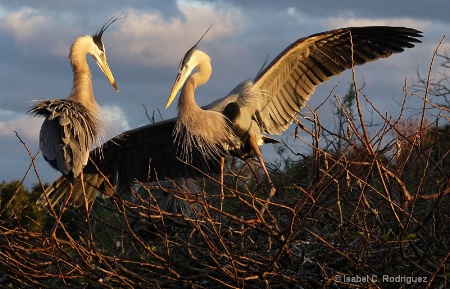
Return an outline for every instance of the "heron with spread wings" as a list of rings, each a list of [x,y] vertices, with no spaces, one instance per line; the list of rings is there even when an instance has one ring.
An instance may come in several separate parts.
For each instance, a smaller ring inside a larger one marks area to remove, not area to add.
[[[92,36],[87,35],[77,38],[71,46],[69,58],[73,71],[73,84],[72,91],[67,99],[43,100],[36,103],[28,112],[34,116],[43,117],[44,121],[40,131],[39,146],[45,160],[54,168],[60,171],[70,187],[74,183],[75,179],[82,176],[83,168],[87,164],[91,148],[96,142],[100,143],[99,137],[102,133],[102,123],[99,117],[100,113],[100,108],[94,97],[91,76],[91,72],[86,59],[87,54],[91,55],[114,88],[118,91],[114,78],[107,61],[102,35],[109,26],[119,19],[120,15],[107,20],[99,31]]]
[[[415,43],[419,43],[420,31],[411,28],[378,26],[379,27],[350,27],[320,33],[297,40],[280,53],[275,59],[252,80],[242,82],[226,96],[202,108],[196,104],[194,95],[197,87],[203,85],[209,80],[212,70],[210,56],[197,48],[200,41],[187,52],[180,64],[180,68],[167,102],[166,109],[172,102],[181,88],[178,104],[178,116],[174,131],[174,136],[179,147],[179,155],[189,162],[191,150],[196,146],[207,158],[215,156],[220,149],[242,158],[256,155],[272,187],[269,198],[276,192],[258,146],[275,140],[264,134],[280,134],[286,130],[313,93],[317,86],[354,65],[359,65],[402,52],[406,48],[413,48]]]

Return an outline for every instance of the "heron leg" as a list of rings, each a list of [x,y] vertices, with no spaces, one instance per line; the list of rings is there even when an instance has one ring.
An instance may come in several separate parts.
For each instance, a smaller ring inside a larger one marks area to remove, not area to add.
[[[271,186],[271,189],[268,198],[266,199],[266,203],[262,209],[261,210],[261,215],[263,215],[265,211],[267,204],[275,194],[276,190],[271,179],[263,160],[262,154],[257,143],[255,136],[251,135],[249,137],[249,143],[254,152],[255,152],[258,159],[264,171]]]
[[[81,171],[80,175],[82,191],[84,199],[84,201],[83,201],[86,212],[86,221],[89,229],[90,237],[90,243],[92,249],[93,247],[93,238],[92,229],[90,221],[90,215],[89,204],[87,198],[85,187],[83,171]]]
[[[61,219],[63,214],[72,195],[73,189],[73,185],[71,182],[67,181],[70,189],[68,194],[67,194],[65,199],[62,205],[61,206],[60,211],[57,218],[55,223],[50,234],[51,237],[56,238],[56,231],[59,224],[61,224],[62,226]]]

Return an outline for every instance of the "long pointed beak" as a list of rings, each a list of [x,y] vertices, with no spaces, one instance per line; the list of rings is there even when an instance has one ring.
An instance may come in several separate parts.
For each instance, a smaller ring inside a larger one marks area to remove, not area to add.
[[[183,81],[181,81],[181,72],[179,72],[173,86],[167,102],[165,108],[167,109],[173,101],[175,98],[183,83]]]
[[[119,91],[117,85],[116,85],[114,77],[110,69],[107,61],[106,56],[104,57],[102,57],[102,61],[97,63],[102,71],[108,79],[111,84],[117,92]]]

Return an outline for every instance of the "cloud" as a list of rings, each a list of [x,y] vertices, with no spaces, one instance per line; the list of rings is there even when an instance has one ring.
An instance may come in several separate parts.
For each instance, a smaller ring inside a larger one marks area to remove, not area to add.
[[[10,35],[25,53],[34,55],[43,54],[48,54],[61,57],[67,57],[71,42],[68,39],[72,33],[68,33],[73,29],[70,24],[70,20],[65,14],[57,15],[49,14],[44,11],[28,7],[23,7],[15,11],[11,12],[4,17],[0,19],[0,30],[3,34]],[[60,25],[61,22],[69,25]]]
[[[10,111],[0,110],[0,114],[10,116],[6,119],[0,121],[0,138],[9,138],[15,136],[14,131],[17,131],[20,137],[25,141],[31,140],[35,141],[38,140],[40,127],[43,122],[39,119],[34,119],[27,115],[14,113]]]
[[[41,37],[53,29],[52,21],[48,17],[43,15],[40,11],[26,7],[13,12],[12,12],[2,19],[1,29],[3,33],[12,36],[15,41],[23,48],[28,51],[47,50],[51,45],[42,46]]]
[[[329,27],[330,29],[334,29],[338,27],[363,26],[393,26],[410,27],[422,31],[428,28],[432,23],[426,20],[422,21],[410,18],[404,17],[406,18],[360,18],[352,16],[347,17],[333,17],[324,19],[324,23],[325,27]]]
[[[158,11],[144,11],[133,9],[127,10],[125,22],[119,26],[112,37],[115,43],[121,43],[121,45],[113,48],[117,54],[123,57],[128,57],[129,61],[143,63],[150,65],[162,65],[178,63],[179,60],[174,61],[174,55],[181,59],[183,52],[196,43],[210,25],[214,25],[202,42],[209,42],[233,33],[240,29],[245,21],[239,11],[232,8],[223,8],[217,9],[207,4],[200,4],[197,2],[183,2],[177,3],[182,17],[171,18],[167,18]]]
[[[18,42],[22,42],[32,40],[38,38],[42,31],[46,28],[50,28],[51,24],[49,20],[38,11],[34,9],[28,8],[24,8],[6,16],[4,20],[5,30],[10,32]]]
[[[114,105],[104,105],[101,107],[104,119],[105,131],[107,139],[111,138],[126,130],[129,130],[130,128],[126,115],[121,107]]]

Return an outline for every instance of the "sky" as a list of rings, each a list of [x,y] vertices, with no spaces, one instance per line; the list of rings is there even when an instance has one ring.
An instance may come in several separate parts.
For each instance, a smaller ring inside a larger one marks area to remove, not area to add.
[[[399,114],[399,103],[403,97],[403,88],[406,78],[410,84],[416,77],[417,71],[426,76],[433,52],[444,35],[450,33],[449,0],[369,1],[350,0],[332,1],[247,1],[233,0],[211,1],[116,1],[86,0],[74,1],[34,0],[14,1],[0,0],[0,181],[26,178],[24,183],[29,186],[37,181],[36,173],[32,170],[26,174],[31,162],[30,155],[38,152],[39,130],[43,120],[31,117],[25,113],[32,104],[32,100],[66,98],[71,91],[72,71],[68,60],[69,48],[78,36],[95,34],[106,20],[123,12],[123,19],[110,26],[103,36],[108,61],[120,90],[117,94],[89,55],[88,60],[91,69],[95,98],[110,119],[108,123],[108,137],[148,123],[144,108],[158,120],[176,116],[176,105],[164,110],[165,104],[178,70],[178,65],[187,50],[192,47],[209,27],[214,25],[199,45],[212,59],[213,74],[209,82],[196,90],[197,104],[203,105],[227,94],[241,81],[254,77],[266,61],[270,61],[295,40],[315,33],[348,26],[382,25],[411,27],[423,31],[422,43],[400,54],[356,68],[356,77],[364,92],[379,109],[395,116]],[[318,87],[308,104],[312,108],[316,107],[331,93],[344,96],[353,77],[348,71]],[[61,174],[52,169],[39,154],[35,162],[40,180],[50,183]],[[274,145],[265,145],[262,150],[267,162],[277,162]],[[329,105],[319,111],[322,122],[333,122]],[[411,99],[407,106],[420,108],[421,102]],[[277,139],[288,139],[290,132],[286,132]],[[442,50],[449,46],[444,42]]]

